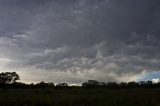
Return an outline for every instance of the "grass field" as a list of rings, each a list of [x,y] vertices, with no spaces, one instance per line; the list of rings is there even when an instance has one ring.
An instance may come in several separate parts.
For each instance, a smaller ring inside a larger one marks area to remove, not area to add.
[[[48,88],[42,89],[35,88],[37,89],[1,89],[0,92],[0,106],[160,106],[160,90],[156,89],[126,89],[118,90],[98,89],[52,89]]]

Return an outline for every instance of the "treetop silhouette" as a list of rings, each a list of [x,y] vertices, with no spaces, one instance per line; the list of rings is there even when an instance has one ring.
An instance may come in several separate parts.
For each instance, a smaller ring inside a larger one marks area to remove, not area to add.
[[[3,84],[7,84],[14,83],[18,80],[20,80],[20,76],[15,72],[4,72],[0,73],[0,83]]]

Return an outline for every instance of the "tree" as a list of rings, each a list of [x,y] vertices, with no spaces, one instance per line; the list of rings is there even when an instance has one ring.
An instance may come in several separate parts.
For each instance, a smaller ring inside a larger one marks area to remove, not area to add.
[[[36,84],[37,87],[54,87],[55,86],[53,82],[49,82],[47,83],[43,81],[41,81],[41,82]]]
[[[140,85],[134,81],[130,81],[132,82],[128,82],[127,85],[128,88],[136,88]]]
[[[101,83],[95,80],[88,80],[88,84],[96,86],[99,86],[100,84]]]
[[[21,80],[20,79],[19,75],[15,72],[4,72],[0,73],[0,83],[3,84],[15,83],[17,80]]]
[[[108,82],[106,87],[110,89],[118,89],[119,88],[119,84],[118,84],[115,82]]]
[[[55,86],[63,87],[67,87],[69,85],[66,83],[59,83]]]
[[[82,83],[82,87],[91,88],[96,88],[100,86],[100,82],[99,82],[95,80],[88,80],[88,82],[86,82]]]

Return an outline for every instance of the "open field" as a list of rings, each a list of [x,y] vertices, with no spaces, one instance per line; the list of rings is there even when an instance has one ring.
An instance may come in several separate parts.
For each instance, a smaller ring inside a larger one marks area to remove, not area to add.
[[[61,89],[43,88],[45,89],[39,88],[35,88],[37,89],[1,89],[0,92],[0,106],[160,106],[160,90],[158,89],[119,89],[115,90],[103,89],[85,89],[81,88],[67,89]]]

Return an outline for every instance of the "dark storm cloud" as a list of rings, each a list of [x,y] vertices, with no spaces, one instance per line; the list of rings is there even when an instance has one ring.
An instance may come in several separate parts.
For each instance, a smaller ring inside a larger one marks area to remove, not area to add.
[[[33,71],[40,69],[45,72],[68,73],[68,77],[63,76],[67,81],[71,82],[76,79],[80,81],[91,78],[99,80],[117,81],[122,80],[127,80],[128,77],[134,77],[129,80],[137,80],[138,76],[142,74],[144,71],[159,71],[160,55],[159,56],[160,46],[159,40],[160,40],[159,32],[160,22],[160,2],[157,0],[122,0],[124,1],[116,0],[66,0],[16,0],[12,1],[6,0],[0,0],[0,43],[1,55],[12,60],[6,65],[11,68],[33,68]],[[52,79],[51,75],[47,80]],[[55,78],[54,80],[59,80]]]

